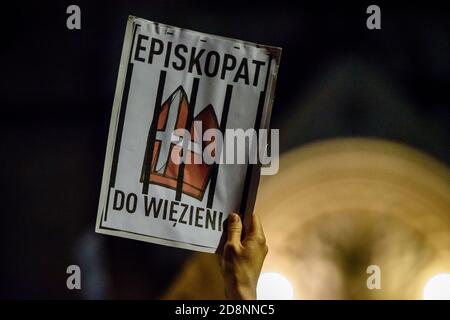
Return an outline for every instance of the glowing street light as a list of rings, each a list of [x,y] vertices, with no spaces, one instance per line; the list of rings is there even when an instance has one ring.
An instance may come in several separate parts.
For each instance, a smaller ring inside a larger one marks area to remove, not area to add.
[[[427,282],[423,290],[423,300],[450,300],[450,273],[440,273],[430,278]]]
[[[260,276],[257,287],[257,300],[292,300],[294,296],[292,284],[290,282],[286,277],[278,273],[270,272],[262,273]]]

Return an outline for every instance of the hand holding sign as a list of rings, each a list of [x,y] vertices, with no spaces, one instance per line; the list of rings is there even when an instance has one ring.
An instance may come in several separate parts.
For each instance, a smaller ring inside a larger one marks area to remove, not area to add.
[[[229,216],[228,225],[228,236],[227,241],[224,246],[221,263],[221,269],[225,282],[225,290],[226,296],[230,299],[256,299],[256,287],[263,263],[268,251],[265,237],[262,226],[256,213],[252,215],[252,222],[248,229],[244,231],[245,237],[241,242],[241,238],[243,229],[241,220],[238,214],[233,213]]]

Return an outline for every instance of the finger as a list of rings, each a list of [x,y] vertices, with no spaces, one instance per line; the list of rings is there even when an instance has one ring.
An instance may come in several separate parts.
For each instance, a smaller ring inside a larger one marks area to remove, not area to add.
[[[249,228],[249,230],[248,235],[253,237],[260,238],[264,239],[265,237],[263,229],[259,216],[255,213],[252,216],[252,222]]]
[[[240,218],[238,214],[234,213],[233,213],[229,215],[228,222],[228,242],[232,243],[236,245],[240,244],[241,242],[242,227],[242,223]]]

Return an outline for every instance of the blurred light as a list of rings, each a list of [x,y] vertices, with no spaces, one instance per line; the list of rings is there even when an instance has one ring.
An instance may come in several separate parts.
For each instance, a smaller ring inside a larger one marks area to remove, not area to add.
[[[426,284],[423,291],[423,299],[428,300],[450,300],[450,273],[442,273],[434,276],[429,279]]]
[[[257,290],[257,300],[292,300],[294,295],[293,292],[293,288],[290,282],[287,278],[282,275],[278,273],[269,272],[267,273],[262,273],[258,281]]]

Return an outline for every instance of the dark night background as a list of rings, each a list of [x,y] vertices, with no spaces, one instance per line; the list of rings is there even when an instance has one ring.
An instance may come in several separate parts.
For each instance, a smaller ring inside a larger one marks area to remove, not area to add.
[[[417,5],[404,4],[393,7],[377,1],[382,13],[382,29],[371,31],[366,28],[366,7],[372,3],[351,5],[299,4],[277,1],[271,3],[235,1],[63,1],[2,4],[1,34],[2,46],[0,133],[1,160],[0,298],[158,298],[190,255],[188,251],[95,234],[94,229],[111,111],[126,21],[129,14],[176,26],[283,48],[271,126],[280,129],[282,150],[321,139],[345,136],[362,136],[379,137],[404,143],[426,152],[448,165],[450,158],[450,16],[445,7],[427,2]],[[71,264],[81,265],[85,291],[69,291],[66,287],[66,267]],[[81,30],[70,31],[66,27],[66,7],[74,3],[81,7]]]

